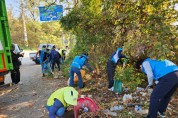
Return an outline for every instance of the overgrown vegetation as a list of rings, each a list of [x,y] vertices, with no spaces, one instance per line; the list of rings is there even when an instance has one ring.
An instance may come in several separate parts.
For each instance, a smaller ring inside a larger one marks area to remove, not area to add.
[[[129,0],[125,1],[119,0],[80,0],[80,4],[74,7],[72,11],[66,16],[61,20],[62,27],[67,31],[72,31],[77,37],[77,43],[73,51],[72,56],[80,54],[84,50],[88,50],[91,58],[91,62],[98,68],[102,71],[101,74],[105,73],[105,69],[107,61],[111,53],[116,50],[116,48],[124,44],[124,54],[129,55],[130,62],[130,66],[123,69],[117,68],[117,72],[116,76],[119,76],[131,89],[137,85],[141,84],[142,80],[141,76],[135,73],[133,66],[136,59],[146,57],[150,57],[160,59],[165,59],[165,58],[178,62],[175,55],[177,55],[178,51],[177,26],[170,25],[177,20],[178,12],[173,8],[177,0],[151,0],[147,1],[143,0]],[[131,85],[129,81],[134,81],[136,85]]]
[[[124,87],[129,88],[127,89],[134,91],[132,90],[136,90],[134,89],[139,86],[143,86],[144,87],[143,85],[141,85],[143,81],[144,83],[146,79],[145,76],[144,76],[141,74],[135,71],[134,67],[130,65],[128,65],[124,68],[123,68],[120,66],[119,65],[116,69],[116,72],[115,79],[117,79],[121,81],[122,82],[123,82]],[[145,85],[147,83],[143,84]]]

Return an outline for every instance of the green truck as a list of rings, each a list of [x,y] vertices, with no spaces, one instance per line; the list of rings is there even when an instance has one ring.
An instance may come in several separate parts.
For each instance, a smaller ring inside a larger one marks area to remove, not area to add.
[[[0,0],[0,84],[4,84],[4,75],[8,73],[9,71],[13,69],[13,67],[11,55],[11,46],[12,44],[10,34],[8,22],[7,13],[6,9],[5,0]]]

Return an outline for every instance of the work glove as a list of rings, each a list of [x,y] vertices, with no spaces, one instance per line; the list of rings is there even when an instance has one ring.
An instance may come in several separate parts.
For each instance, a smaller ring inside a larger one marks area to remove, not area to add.
[[[159,82],[160,81],[155,81],[156,86]]]
[[[94,74],[97,72],[94,70],[91,72]]]

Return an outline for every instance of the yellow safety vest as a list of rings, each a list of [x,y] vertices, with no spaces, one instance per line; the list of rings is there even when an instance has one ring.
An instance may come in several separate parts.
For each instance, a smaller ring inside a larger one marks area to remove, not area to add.
[[[62,49],[60,49],[59,52],[62,57]]]
[[[49,98],[47,102],[47,106],[52,106],[54,103],[54,99],[57,99],[61,101],[61,102],[64,106],[65,107],[70,106],[65,102],[64,97],[64,93],[65,89],[68,89],[65,87],[57,90],[53,93],[52,94]]]

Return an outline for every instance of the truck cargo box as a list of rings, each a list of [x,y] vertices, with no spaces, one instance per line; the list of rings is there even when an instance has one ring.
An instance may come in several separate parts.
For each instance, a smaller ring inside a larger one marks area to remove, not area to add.
[[[7,74],[9,70],[13,69],[13,66],[11,56],[11,40],[9,28],[7,16],[7,13],[5,4],[5,0],[0,0],[0,76],[4,76],[4,74]]]

